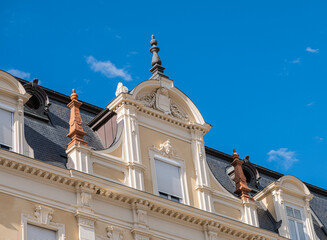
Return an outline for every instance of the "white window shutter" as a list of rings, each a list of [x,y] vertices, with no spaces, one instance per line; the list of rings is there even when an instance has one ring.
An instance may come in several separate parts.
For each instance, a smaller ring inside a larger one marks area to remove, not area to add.
[[[51,230],[33,225],[29,224],[27,224],[27,240],[57,240],[56,231]]]
[[[180,168],[176,166],[166,163],[162,161],[156,160],[155,162],[155,166],[157,178],[157,181],[158,191],[161,192],[177,197],[182,198],[181,178],[180,177]]]
[[[0,144],[6,145],[7,146],[12,147],[12,113],[8,111],[1,109],[0,110]]]

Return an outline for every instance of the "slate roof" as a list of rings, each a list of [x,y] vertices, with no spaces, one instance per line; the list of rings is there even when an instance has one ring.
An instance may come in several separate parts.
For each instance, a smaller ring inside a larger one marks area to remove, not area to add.
[[[235,188],[233,182],[226,173],[226,169],[232,161],[232,156],[227,154],[208,147],[206,147],[206,155],[208,164],[210,169],[221,184],[223,186],[231,193],[235,195],[234,192]],[[311,208],[325,228],[325,232],[321,228],[318,223],[313,217],[314,221],[313,221],[315,229],[317,234],[321,240],[327,240],[327,234],[326,230],[327,224],[327,190],[325,190],[307,183],[305,183],[311,192],[314,196],[310,203]],[[284,175],[254,164],[259,172],[261,178],[260,178],[259,182],[261,190],[272,182],[277,180]],[[276,223],[272,217],[270,213],[259,207],[258,214],[259,224],[261,228],[272,231],[276,231]]]
[[[49,122],[31,115],[25,114],[25,137],[29,145],[33,148],[35,158],[42,161],[47,162],[66,169],[67,157],[65,152],[67,144],[71,140],[65,136],[69,133],[69,127],[70,109],[66,106],[70,101],[70,97],[49,89],[41,87],[48,95],[51,104],[49,110],[48,116]],[[234,194],[234,184],[226,173],[226,169],[230,164],[232,160],[231,155],[206,147],[207,160],[209,167],[219,182],[232,194]],[[96,115],[100,113],[103,109],[84,102],[80,110],[83,123],[83,127],[87,134],[84,138],[93,149],[100,150],[104,148],[97,134],[87,125]],[[314,197],[310,203],[312,209],[316,214],[324,226],[327,227],[327,190],[322,189],[307,183],[306,184]],[[258,212],[259,224],[261,228],[271,231],[277,232],[276,223],[270,213],[259,207]],[[254,164],[259,172],[261,177],[259,181],[261,187],[263,188],[279,178],[283,175]],[[315,219],[314,224],[318,237],[323,240],[327,239],[327,234],[320,227]],[[23,84],[29,83],[21,78],[16,78]]]

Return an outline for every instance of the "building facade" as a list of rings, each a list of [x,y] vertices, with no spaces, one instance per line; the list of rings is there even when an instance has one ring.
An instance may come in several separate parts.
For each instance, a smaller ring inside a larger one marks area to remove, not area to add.
[[[36,79],[29,83],[0,70],[0,236],[0,240],[76,240],[187,240],[206,240],[239,239],[257,240],[290,239],[308,240],[327,239],[327,191],[303,182],[291,175],[282,175],[251,163],[248,156],[242,159],[236,151],[231,155],[204,146],[204,136],[211,128],[192,101],[180,90],[174,86],[174,81],[165,75],[158,53],[157,41],[152,37],[151,43],[152,63],[152,77],[130,90],[120,82],[116,90],[116,97],[103,109],[81,101],[74,89],[70,97],[40,86]]]

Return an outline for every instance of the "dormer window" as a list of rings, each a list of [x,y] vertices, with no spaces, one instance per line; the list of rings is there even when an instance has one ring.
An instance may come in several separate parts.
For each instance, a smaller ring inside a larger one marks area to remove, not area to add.
[[[286,206],[286,212],[288,219],[289,230],[290,236],[292,240],[306,240],[305,233],[305,226],[302,210],[299,208],[288,206]]]
[[[182,189],[181,172],[180,167],[160,160],[155,159],[155,163],[156,177],[157,181],[158,193],[161,197],[177,202],[182,202],[183,198],[182,197]]]
[[[12,150],[13,146],[13,113],[4,109],[0,108],[0,148],[8,150]]]

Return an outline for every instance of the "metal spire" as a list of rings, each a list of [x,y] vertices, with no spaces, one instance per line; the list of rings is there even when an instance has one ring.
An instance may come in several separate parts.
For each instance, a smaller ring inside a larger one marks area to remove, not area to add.
[[[150,48],[150,52],[153,54],[151,63],[153,67],[149,70],[152,72],[152,79],[158,77],[158,75],[163,76],[167,78],[169,78],[169,77],[163,74],[165,68],[161,66],[162,63],[158,54],[159,50],[160,51],[159,47],[157,47],[157,41],[154,36],[152,34],[150,43],[152,47]]]

